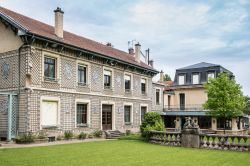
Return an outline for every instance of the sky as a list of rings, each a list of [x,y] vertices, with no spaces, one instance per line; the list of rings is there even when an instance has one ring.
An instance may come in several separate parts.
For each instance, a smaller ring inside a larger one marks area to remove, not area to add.
[[[64,17],[64,29],[102,43],[111,42],[114,47],[126,51],[128,50],[128,41],[134,40],[142,45],[142,52],[150,47],[150,56],[154,61],[154,65],[157,70],[162,70],[170,75],[174,79],[175,69],[201,62],[205,62],[219,64],[233,72],[236,77],[236,81],[241,85],[244,95],[250,95],[250,0],[149,0],[93,0],[89,1],[71,0],[44,0],[40,1],[28,0],[0,0],[0,5],[54,26],[54,15],[53,11],[58,5],[65,12]],[[156,80],[160,76],[156,76]]]

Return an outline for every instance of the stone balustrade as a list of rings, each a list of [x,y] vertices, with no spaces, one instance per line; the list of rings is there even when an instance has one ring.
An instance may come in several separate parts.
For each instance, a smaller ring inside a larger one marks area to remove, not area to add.
[[[250,136],[231,135],[227,135],[209,134],[200,134],[200,148],[213,149],[223,150],[242,151],[250,151]]]
[[[221,150],[240,151],[245,151],[250,152],[250,136],[244,135],[229,135],[209,134],[199,134],[195,133],[198,137],[197,141],[199,146],[196,147],[198,148],[211,149]],[[191,147],[184,144],[185,140],[187,142],[194,141],[194,139],[182,140],[189,137],[183,137],[184,135],[182,134],[186,134],[188,133],[176,132],[156,131],[150,131],[149,134],[150,135],[149,140],[150,143],[165,145],[172,146],[176,146]]]
[[[150,131],[150,135],[149,142],[157,144],[172,146],[181,146],[181,133],[179,132],[171,132],[155,131]]]

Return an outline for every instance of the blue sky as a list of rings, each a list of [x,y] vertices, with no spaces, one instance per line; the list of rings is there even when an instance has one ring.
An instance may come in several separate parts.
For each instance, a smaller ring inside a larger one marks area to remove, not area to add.
[[[244,94],[250,96],[250,0],[174,0],[93,0],[89,1],[55,0],[45,0],[41,1],[27,0],[0,0],[0,5],[47,23],[53,25],[54,21],[54,16],[53,11],[58,5],[65,11],[64,22],[65,30],[70,31],[103,43],[110,42],[117,48],[126,51],[128,47],[127,42],[134,39],[141,43],[143,50],[150,48],[151,52],[151,56],[155,61],[155,66],[158,70],[162,70],[174,77],[175,69],[196,63],[205,62],[220,64],[234,73],[236,77],[237,82],[242,85]]]

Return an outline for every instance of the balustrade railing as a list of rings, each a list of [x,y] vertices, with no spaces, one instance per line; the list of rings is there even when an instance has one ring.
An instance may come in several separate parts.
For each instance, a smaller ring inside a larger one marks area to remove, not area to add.
[[[181,146],[181,133],[179,132],[172,132],[156,131],[150,131],[150,135],[149,142],[157,144],[172,146]]]
[[[227,135],[209,134],[200,134],[200,148],[213,149],[224,150],[243,151],[250,151],[250,136]]]
[[[164,105],[164,111],[202,111],[204,110],[201,104],[187,104],[183,105]]]

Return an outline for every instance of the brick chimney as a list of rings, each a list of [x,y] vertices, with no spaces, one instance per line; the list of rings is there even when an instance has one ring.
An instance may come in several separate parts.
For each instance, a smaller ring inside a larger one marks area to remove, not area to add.
[[[152,60],[150,60],[149,63],[150,66],[153,67],[154,67],[154,61]]]
[[[63,16],[64,12],[60,9],[62,8],[57,7],[57,8],[58,9],[54,10],[55,16],[55,25],[54,29],[55,31],[55,35],[60,38],[63,38]]]
[[[136,45],[135,43],[135,61],[138,63],[140,63],[140,58],[141,50],[141,46],[138,42]]]
[[[134,49],[132,47],[128,49],[128,53],[131,55],[134,55]]]

